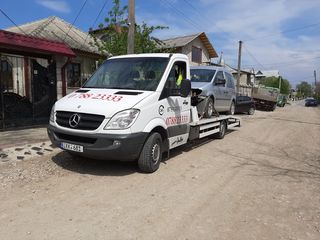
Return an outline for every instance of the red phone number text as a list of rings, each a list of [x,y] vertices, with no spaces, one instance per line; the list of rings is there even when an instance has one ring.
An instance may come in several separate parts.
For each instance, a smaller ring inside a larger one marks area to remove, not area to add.
[[[104,100],[109,101],[118,102],[124,97],[122,96],[113,95],[107,94],[88,94],[85,93],[81,94],[73,94],[67,97],[69,98],[73,98],[88,99],[93,99]]]

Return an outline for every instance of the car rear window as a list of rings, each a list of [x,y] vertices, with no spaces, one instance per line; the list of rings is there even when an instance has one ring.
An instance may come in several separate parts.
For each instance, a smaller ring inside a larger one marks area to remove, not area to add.
[[[194,82],[211,82],[216,71],[215,70],[207,69],[192,69],[190,70],[191,76],[191,81]]]

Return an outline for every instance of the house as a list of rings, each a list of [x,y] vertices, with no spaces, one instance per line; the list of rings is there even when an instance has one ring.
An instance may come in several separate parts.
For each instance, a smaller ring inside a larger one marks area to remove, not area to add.
[[[191,66],[195,66],[200,65],[204,63],[210,63],[212,58],[219,57],[205,33],[201,32],[196,34],[186,36],[182,36],[168,39],[162,40],[162,47],[167,48],[171,48],[177,53],[182,53],[187,55],[189,59]]]
[[[86,33],[57,17],[51,17],[41,20],[6,29],[0,31],[0,129],[43,123],[48,121],[51,108],[55,101],[72,91],[80,87],[83,82],[89,77],[96,68],[96,61],[102,57],[97,48],[90,43],[94,40]]]
[[[278,78],[280,75],[279,70],[259,70],[255,73],[256,77],[256,83],[254,84],[259,85],[260,81],[265,78],[268,77],[274,77]]]
[[[240,72],[240,86],[238,94],[247,96],[251,96],[252,88],[255,83],[255,74],[253,69],[241,69]],[[238,76],[238,71],[237,69],[232,67],[227,64],[225,64],[225,66],[232,74],[235,80],[237,80]]]

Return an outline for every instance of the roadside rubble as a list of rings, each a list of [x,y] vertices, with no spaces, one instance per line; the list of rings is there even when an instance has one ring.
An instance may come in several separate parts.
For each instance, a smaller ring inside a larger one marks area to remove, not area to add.
[[[53,147],[49,141],[37,143],[32,144],[28,144],[16,147],[16,146],[8,148],[2,149],[0,149],[0,164],[7,162],[17,161],[21,161],[29,159],[33,157],[40,156],[44,156],[53,153],[53,152],[58,150],[57,148]]]

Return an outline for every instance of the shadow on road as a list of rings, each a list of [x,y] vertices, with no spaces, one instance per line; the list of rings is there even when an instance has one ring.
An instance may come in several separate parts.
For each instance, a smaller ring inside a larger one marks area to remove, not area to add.
[[[129,175],[137,172],[138,170],[135,162],[129,162],[109,161],[97,160],[79,157],[74,157],[66,152],[61,152],[56,155],[52,157],[52,161],[64,169],[82,174],[87,174],[101,176],[120,176]]]

